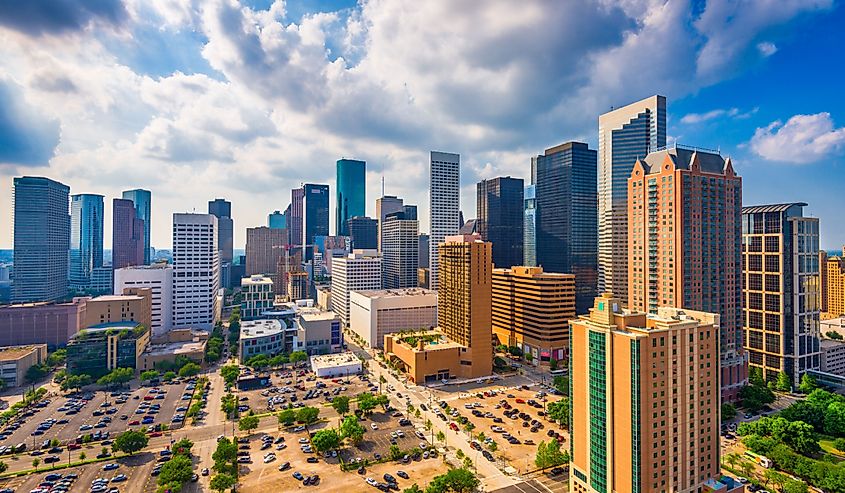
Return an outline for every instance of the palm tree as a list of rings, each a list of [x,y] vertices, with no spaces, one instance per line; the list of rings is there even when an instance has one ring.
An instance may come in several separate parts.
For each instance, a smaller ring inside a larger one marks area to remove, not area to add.
[[[382,391],[382,384],[386,383],[386,380],[384,376],[380,374],[379,379],[379,393],[383,392]]]

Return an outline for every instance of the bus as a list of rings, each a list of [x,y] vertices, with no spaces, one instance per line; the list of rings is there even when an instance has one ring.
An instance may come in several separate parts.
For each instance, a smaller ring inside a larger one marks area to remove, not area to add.
[[[764,468],[771,468],[773,464],[771,460],[764,456],[754,453],[750,451],[746,451],[744,455],[755,462],[759,465]]]

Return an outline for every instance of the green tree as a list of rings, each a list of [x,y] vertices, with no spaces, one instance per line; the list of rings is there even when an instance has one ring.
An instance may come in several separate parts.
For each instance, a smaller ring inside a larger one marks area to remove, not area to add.
[[[329,428],[315,432],[310,440],[318,452],[323,452],[337,448],[341,441],[341,436],[336,430]]]
[[[377,404],[375,398],[372,393],[368,392],[364,392],[357,395],[357,407],[360,411],[366,415],[370,414]]]
[[[833,436],[841,436],[845,435],[845,402],[831,402],[824,411],[824,432]]]
[[[758,367],[750,367],[749,370],[749,385],[761,386],[765,385],[763,376],[762,369]]]
[[[446,436],[442,431],[438,431],[435,435],[436,440],[440,442],[444,442],[445,444]]]
[[[87,457],[84,451],[79,454],[79,457],[80,461],[85,461]]]
[[[303,351],[294,351],[289,355],[289,359],[290,363],[294,364],[305,361],[308,359],[307,353]]]
[[[357,445],[363,438],[366,429],[360,424],[355,416],[347,416],[340,425],[340,433],[342,438],[349,440],[351,444]]]
[[[805,394],[809,394],[814,390],[818,388],[818,384],[815,378],[807,373],[802,376],[799,387],[799,391]]]
[[[143,381],[150,381],[159,378],[160,374],[158,370],[152,369],[149,370],[143,371],[140,375],[140,380]]]
[[[101,377],[97,380],[97,384],[101,386],[118,386],[126,384],[134,378],[134,368],[124,367],[126,368],[116,368],[109,373]]]
[[[839,333],[835,331],[829,331],[825,333],[826,337],[833,340],[843,340],[843,336]]]
[[[776,390],[780,391],[785,392],[791,391],[792,387],[792,383],[790,378],[786,372],[782,371],[778,373],[776,385]]]
[[[190,481],[193,475],[193,465],[191,459],[177,454],[168,461],[164,463],[159,474],[157,483],[160,485],[170,485],[177,484],[181,486]]]
[[[349,412],[349,402],[350,400],[348,396],[342,396],[340,395],[333,398],[332,402],[332,406],[338,414],[342,416]]]
[[[845,438],[837,438],[833,443],[834,448],[839,451],[845,453]]]
[[[319,409],[315,407],[310,407],[306,406],[301,408],[297,412],[297,422],[303,423],[307,425],[312,423],[316,421],[319,415]]]
[[[736,465],[740,462],[741,458],[741,456],[737,453],[728,453],[724,458],[725,462],[729,464],[732,469],[736,469]]]
[[[221,402],[221,410],[229,419],[234,418],[237,407],[237,397],[229,392],[222,397]]]
[[[524,356],[525,360],[530,363],[533,362],[534,358],[534,356],[530,353],[526,353]]]
[[[566,396],[570,395],[569,394],[569,380],[568,376],[559,375],[554,377],[553,381],[553,385],[557,391]]]
[[[520,357],[523,355],[523,351],[517,346],[512,346],[508,347],[508,353],[515,357]]]
[[[469,493],[475,490],[479,486],[480,482],[472,472],[465,468],[457,468],[451,470],[444,474],[435,477],[430,483],[426,490],[426,493],[444,493],[448,492],[463,493]]]
[[[257,428],[259,424],[259,417],[254,415],[250,415],[240,418],[238,424],[238,428],[240,431],[244,431],[248,433]]]
[[[731,420],[735,417],[737,413],[736,409],[734,405],[729,403],[723,403],[721,406],[721,421],[723,422]]]
[[[48,355],[46,362],[47,365],[54,368],[64,365],[66,362],[66,358],[67,352],[65,348],[61,348]]]
[[[217,474],[211,479],[210,484],[210,488],[214,491],[222,493],[231,488],[234,487],[237,481],[233,476],[223,473],[225,474]]]
[[[1,461],[0,462],[0,474],[4,473],[8,469],[8,465],[5,462]]]
[[[40,380],[46,376],[49,371],[49,369],[46,365],[42,364],[36,364],[29,367],[25,373],[25,378],[29,383],[33,383]]]
[[[279,423],[287,426],[293,424],[296,420],[296,412],[292,409],[285,409],[278,413],[277,415]]]
[[[201,371],[201,367],[197,364],[193,362],[189,362],[182,366],[179,372],[179,376],[184,378],[191,377],[198,375]]]
[[[214,462],[213,468],[217,473],[224,474],[237,475],[237,469],[236,464],[238,448],[237,444],[234,440],[230,440],[225,437],[218,441],[216,451],[211,455]]]
[[[547,416],[552,420],[558,423],[565,428],[569,430],[569,399],[565,397],[560,400],[555,402],[549,403],[547,407]]]
[[[782,485],[787,481],[787,476],[773,469],[766,469],[764,472],[764,480],[767,487],[771,482],[771,484],[779,486],[779,489],[782,489]]]
[[[221,367],[219,371],[224,380],[227,387],[231,387],[236,382],[240,372],[238,365],[226,365]]]
[[[92,380],[90,375],[84,374],[80,374],[76,375],[70,375],[65,378],[60,384],[60,388],[64,391],[83,388],[85,386],[90,384]]]
[[[401,449],[395,444],[394,444],[390,446],[388,455],[391,460],[396,460],[400,459],[404,455]]]
[[[141,450],[147,446],[149,439],[147,435],[139,431],[129,430],[120,434],[114,441],[112,446],[114,449],[131,455]]]
[[[41,462],[39,458],[37,458],[37,457],[33,459],[31,463],[35,470],[37,471],[39,466]]]
[[[552,371],[556,371],[558,368],[558,360],[553,358],[551,359],[550,360],[550,370]]]
[[[809,493],[809,489],[806,483],[802,481],[798,480],[788,479],[784,484],[782,490],[783,493]]]
[[[547,443],[542,440],[538,446],[534,464],[539,468],[544,469],[551,467],[557,466],[569,461],[568,453],[560,451],[560,443],[556,440],[552,440]]]
[[[422,489],[415,483],[413,485],[408,488],[403,489],[403,493],[424,493]]]
[[[166,371],[162,376],[163,381],[171,381],[176,378],[177,374],[175,371],[169,370],[170,371]]]
[[[183,438],[172,444],[171,451],[176,454],[183,455],[190,457],[191,455],[191,450],[193,446],[193,442],[187,438]]]

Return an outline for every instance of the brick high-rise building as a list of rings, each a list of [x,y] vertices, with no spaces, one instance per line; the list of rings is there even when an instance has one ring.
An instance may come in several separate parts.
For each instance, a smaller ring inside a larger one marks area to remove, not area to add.
[[[804,202],[742,207],[742,235],[745,348],[749,353],[749,368],[759,368],[765,381],[777,382],[779,373],[784,372],[790,377],[793,387],[797,388],[805,370],[820,370],[819,287],[818,253],[819,243],[819,218],[803,217]]]
[[[131,199],[113,199],[113,218],[112,261],[114,269],[145,264],[145,253],[147,249],[145,243],[145,229],[144,220],[137,216],[135,205]]]
[[[648,154],[636,162],[628,182],[628,307],[656,314],[658,307],[669,306],[720,314],[721,324],[721,374],[722,396],[726,401],[735,400],[739,391],[747,380],[747,363],[742,341],[741,222],[742,180],[734,171],[730,159],[725,159],[716,152],[688,147],[677,146]]]
[[[845,257],[839,257],[833,256],[826,259],[825,266],[824,297],[826,300],[827,309],[823,316],[824,319],[830,319],[845,316]]]
[[[497,267],[506,268],[522,264],[523,256],[524,182],[519,178],[512,178],[508,176],[494,178],[477,183],[477,231],[481,236],[483,240],[492,243],[493,264]]]
[[[283,294],[284,290],[281,286],[282,282],[277,273],[279,260],[284,257],[287,246],[287,230],[263,227],[247,228],[246,243],[246,265],[245,274],[249,276],[257,274],[267,275],[271,277],[276,294]]]
[[[570,491],[577,493],[629,492],[634,493],[657,492],[699,493],[703,491],[726,491],[718,482],[720,476],[720,404],[718,382],[719,354],[719,315],[661,306],[654,316],[622,309],[620,300],[607,293],[597,298],[589,314],[571,322],[570,353],[571,436]]]
[[[569,342],[569,320],[575,318],[575,276],[571,274],[552,273],[544,272],[542,267],[515,266],[507,269],[494,267],[492,278],[492,329],[500,344],[519,347],[524,353],[533,355],[534,361],[564,360],[568,358]]]

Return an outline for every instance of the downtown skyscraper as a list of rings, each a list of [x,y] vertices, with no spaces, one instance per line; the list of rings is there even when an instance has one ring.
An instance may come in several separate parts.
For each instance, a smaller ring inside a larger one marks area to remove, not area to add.
[[[575,274],[576,286],[576,310],[579,315],[588,311],[596,294],[597,272],[597,244],[596,151],[588,148],[587,144],[576,142],[568,142],[545,150],[544,154],[536,157],[532,164],[532,173],[536,173],[536,216],[535,235],[536,265],[541,266],[547,272]]]
[[[336,164],[336,236],[349,236],[348,221],[352,217],[365,215],[366,187],[366,165],[365,161],[349,159],[339,159]]]
[[[145,222],[136,215],[135,203],[128,199],[113,199],[112,258],[113,269],[118,269],[130,266],[144,265],[145,254],[149,249],[145,247]]]
[[[73,290],[85,290],[90,287],[92,274],[95,268],[103,267],[104,196],[94,194],[78,194],[71,196],[70,210],[71,214],[69,267],[68,280],[69,288]]]
[[[301,244],[303,248],[303,261],[313,260],[313,247],[317,236],[329,236],[329,186],[321,184],[305,184],[303,187],[303,198],[302,235]]]
[[[524,183],[522,179],[507,176],[484,180],[477,184],[477,219],[476,228],[483,240],[492,243],[492,257],[494,266],[504,268],[521,265],[523,261],[523,226],[524,204]]]
[[[144,247],[143,264],[150,264],[151,242],[150,230],[151,226],[151,191],[142,189],[134,189],[122,192],[122,198],[133,202],[135,210],[136,217],[143,221],[143,239]]]
[[[408,206],[404,206],[410,210],[388,214],[384,223],[382,252],[383,262],[383,288],[390,289],[416,287],[418,283],[417,271],[419,263],[418,239],[419,231],[417,217]]]
[[[677,145],[648,155],[637,161],[628,182],[628,225],[629,271],[628,305],[631,309],[654,313],[661,307],[697,310],[720,315],[721,383],[722,398],[726,401],[734,401],[747,380],[747,366],[742,340],[742,316],[741,220],[742,180],[735,172],[730,159],[725,159],[715,151]]]
[[[459,229],[460,187],[460,154],[431,151],[430,156],[430,200],[429,209],[430,217],[429,238],[430,258],[430,276],[429,289],[438,290],[439,268],[439,245],[444,242],[447,236],[456,235]]]
[[[68,267],[68,253],[70,238],[69,187],[48,178],[27,176],[14,178],[14,260],[15,278],[13,286],[12,302],[53,301],[65,297],[67,293]]]
[[[302,253],[302,239],[304,196],[304,188],[291,189],[291,203],[285,213],[288,239],[289,244],[293,250]]]
[[[403,199],[395,196],[382,196],[376,200],[376,209],[375,218],[378,222],[377,226],[378,246],[378,250],[381,251],[382,245],[382,228],[387,215],[393,213],[403,211]]]
[[[173,291],[172,328],[194,327],[209,331],[219,319],[222,301],[218,295],[221,287],[220,280],[220,261],[218,245],[218,220],[213,214],[174,213],[172,226],[173,250]]]
[[[239,283],[239,279],[235,280],[231,279],[231,269],[233,261],[233,221],[231,215],[231,202],[221,198],[216,199],[208,202],[208,213],[213,215],[218,218],[218,248],[220,252],[221,278],[221,286],[225,288],[233,287]]]
[[[624,302],[628,300],[627,195],[627,182],[636,161],[666,145],[666,100],[664,96],[656,95],[600,115],[599,120],[598,187],[598,292],[611,291]]]

